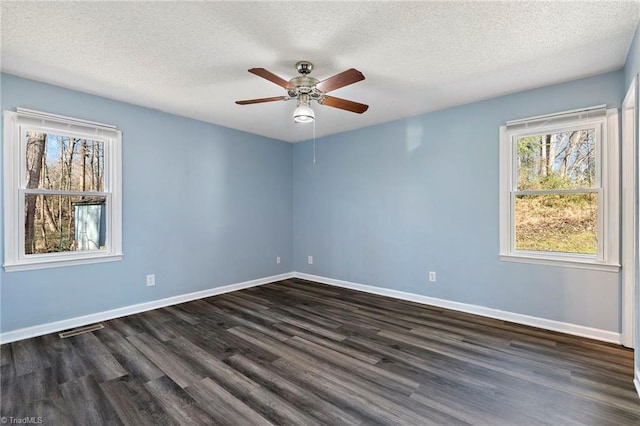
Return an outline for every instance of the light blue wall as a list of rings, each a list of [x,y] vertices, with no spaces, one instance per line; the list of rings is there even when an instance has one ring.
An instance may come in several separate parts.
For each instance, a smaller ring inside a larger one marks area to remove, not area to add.
[[[286,143],[24,79],[1,74],[1,109],[29,108],[117,125],[123,132],[123,238],[124,260],[119,262],[25,272],[0,272],[1,328],[3,332],[172,296],[292,271],[292,144]],[[146,287],[145,275],[156,273],[156,287]],[[275,257],[282,256],[282,263],[276,266]]]
[[[634,55],[630,54],[625,70],[472,104],[324,138],[317,141],[318,162],[313,165],[311,143],[290,144],[3,74],[0,80],[2,109],[24,107],[115,124],[124,132],[124,261],[113,263],[12,273],[0,272],[1,324],[2,332],[276,274],[293,270],[619,332],[620,274],[500,262],[498,256],[498,127],[507,120],[603,103],[619,108],[624,91],[625,78]],[[145,274],[156,273],[157,286],[145,287]],[[430,269],[438,272],[438,282],[430,285],[425,277]],[[314,265],[306,264],[307,255],[314,255]],[[280,266],[273,261],[278,254],[283,257]]]
[[[499,127],[509,120],[600,104],[620,108],[623,93],[624,73],[620,71],[594,77],[484,101],[324,138],[317,140],[317,164],[312,164],[312,146],[309,141],[294,146],[294,269],[301,272],[424,295],[617,332],[620,328],[620,282],[618,273],[613,273],[505,262],[499,261],[499,192]],[[427,272],[437,271],[437,283],[428,283]],[[307,265],[307,255],[314,256],[314,265]]]
[[[625,88],[628,88],[631,83],[632,78],[640,72],[640,23],[635,31],[635,35],[629,50],[624,69],[625,75]]]

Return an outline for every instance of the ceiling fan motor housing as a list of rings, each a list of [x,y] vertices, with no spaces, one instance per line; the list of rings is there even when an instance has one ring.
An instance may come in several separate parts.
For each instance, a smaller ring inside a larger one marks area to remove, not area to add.
[[[311,94],[315,91],[317,91],[314,86],[318,83],[317,79],[309,76],[304,75],[302,76],[294,77],[289,82],[295,86],[294,90],[293,88],[288,90],[289,96],[294,97],[298,94]]]
[[[308,61],[300,61],[296,63],[296,68],[301,75],[293,78],[289,82],[296,87],[288,90],[288,95],[294,99],[300,95],[309,95],[309,99],[317,100],[322,97],[322,93],[315,87],[319,80],[308,75],[312,71],[314,67],[312,63]]]

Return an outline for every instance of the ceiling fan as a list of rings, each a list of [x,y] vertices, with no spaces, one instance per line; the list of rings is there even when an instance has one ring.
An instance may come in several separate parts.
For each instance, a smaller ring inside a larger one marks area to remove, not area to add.
[[[313,63],[306,61],[300,61],[295,64],[300,75],[287,81],[263,68],[252,68],[247,71],[268,80],[282,87],[287,90],[287,96],[282,96],[236,101],[236,104],[243,105],[276,101],[298,100],[298,105],[294,113],[294,121],[300,123],[311,122],[316,118],[310,106],[310,101],[315,100],[320,104],[360,114],[368,110],[368,105],[327,95],[330,92],[365,79],[364,75],[359,71],[352,68],[321,81],[309,75],[313,69]]]

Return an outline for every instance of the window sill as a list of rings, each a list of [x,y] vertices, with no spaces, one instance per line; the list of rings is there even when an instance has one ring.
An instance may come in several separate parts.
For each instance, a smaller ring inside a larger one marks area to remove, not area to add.
[[[599,262],[593,260],[569,259],[565,259],[554,257],[538,257],[521,255],[507,254],[500,254],[500,260],[502,261],[515,262],[550,266],[572,268],[594,270],[608,272],[619,272],[621,267],[619,264],[615,264]]]
[[[26,262],[20,263],[4,264],[4,268],[6,272],[12,272],[33,270],[51,268],[100,263],[118,261],[123,259],[123,254],[116,254],[114,255],[104,255],[71,259],[63,259],[39,260],[36,262]]]

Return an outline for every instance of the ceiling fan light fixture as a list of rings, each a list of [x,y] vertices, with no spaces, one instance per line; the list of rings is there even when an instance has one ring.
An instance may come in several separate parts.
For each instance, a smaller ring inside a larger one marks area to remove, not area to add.
[[[293,115],[294,122],[299,123],[309,123],[314,121],[315,115],[308,103],[300,102],[296,108]]]

